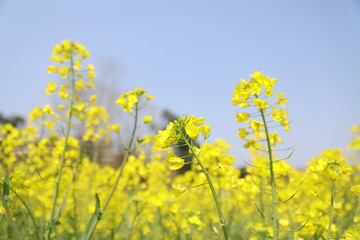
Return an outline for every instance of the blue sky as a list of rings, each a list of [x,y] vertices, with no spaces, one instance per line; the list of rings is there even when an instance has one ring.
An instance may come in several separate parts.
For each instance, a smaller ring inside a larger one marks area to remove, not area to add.
[[[289,117],[293,120],[292,131],[284,136],[286,147],[298,144],[290,163],[297,166],[304,166],[306,161],[328,148],[345,148],[350,138],[349,127],[360,122],[359,102],[360,96],[360,2],[355,0],[338,0],[266,1],[230,0],[226,1],[196,0],[172,1],[168,0],[100,1],[35,1],[0,0],[0,27],[1,31],[0,46],[0,111],[6,115],[17,114],[26,115],[32,108],[49,102],[49,97],[45,95],[44,88],[51,77],[44,72],[50,63],[49,58],[53,46],[66,38],[78,41],[86,46],[92,54],[90,61],[100,69],[109,59],[122,69],[116,81],[120,93],[134,87],[142,87],[157,98],[153,103],[158,110],[169,109],[180,115],[190,114],[207,118],[206,123],[212,126],[212,136],[225,139],[233,145],[232,152],[238,156],[238,160],[247,158],[247,153],[241,147],[243,143],[235,137],[240,124],[234,121],[237,108],[231,105],[232,90],[241,78],[247,79],[254,70],[265,71],[265,75],[278,78],[277,90],[285,92],[291,101],[286,105],[290,111]]]

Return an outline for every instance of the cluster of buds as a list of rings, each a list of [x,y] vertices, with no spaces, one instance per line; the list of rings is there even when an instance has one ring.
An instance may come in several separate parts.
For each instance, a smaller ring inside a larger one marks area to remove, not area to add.
[[[177,146],[185,143],[185,144],[195,151],[198,151],[194,144],[194,141],[198,139],[200,132],[204,140],[210,137],[210,133],[211,127],[203,123],[204,118],[197,118],[191,115],[181,117],[177,120],[168,124],[165,130],[159,130],[156,139],[156,146],[163,149],[168,148],[171,146]],[[183,158],[176,156],[173,152],[169,152],[167,156],[170,170],[176,170],[181,168],[186,164]]]
[[[242,111],[237,113],[236,118],[236,122],[244,122],[248,123],[248,128],[240,128],[238,131],[238,137],[248,142],[243,146],[247,148],[257,143],[251,138],[248,137],[253,134],[258,136],[265,132],[265,119],[261,119],[257,120],[256,117],[263,117],[271,107],[271,110],[269,116],[272,120],[280,123],[280,126],[284,127],[285,131],[289,131],[290,127],[290,124],[287,117],[289,111],[285,111],[285,104],[288,100],[288,98],[284,97],[284,93],[281,92],[276,95],[276,100],[270,101],[274,94],[274,90],[273,88],[277,81],[276,78],[265,77],[261,72],[256,71],[251,76],[250,80],[241,79],[239,84],[235,88],[233,95],[232,104],[237,105],[241,108],[246,108],[253,107],[258,110],[254,113],[244,112]],[[274,146],[278,143],[282,143],[282,141],[275,131],[268,134],[271,145]]]
[[[185,116],[181,117],[177,120],[168,124],[165,130],[159,130],[156,139],[156,146],[160,148],[167,148],[172,145],[176,145],[180,140],[188,141],[192,140],[196,141],[201,131],[203,139],[207,139],[210,135],[211,126],[203,124],[204,118],[197,118],[191,115],[189,116]]]
[[[59,86],[53,81],[49,82],[45,90],[46,94],[50,94],[57,91],[58,95],[63,99],[70,99],[71,93],[68,92],[69,87],[70,88],[76,91],[80,91],[86,88],[86,87],[91,88],[95,87],[93,79],[96,77],[95,68],[92,64],[87,64],[85,70],[82,64],[83,60],[90,56],[90,54],[85,47],[77,42],[71,42],[67,39],[58,44],[54,48],[50,60],[54,62],[60,64],[60,66],[54,65],[50,65],[47,69],[47,73],[51,74],[55,73],[59,75],[61,78],[65,79],[70,77],[71,83],[71,87],[66,83]],[[87,78],[89,81],[85,83],[84,78]],[[88,73],[84,76],[84,72]]]
[[[132,114],[134,106],[139,102],[139,98],[143,95],[146,99],[148,101],[152,99],[154,99],[154,97],[146,93],[144,89],[142,88],[134,88],[134,89],[129,91],[125,93],[120,95],[116,102],[119,106],[123,108],[123,110]],[[144,122],[146,121],[144,118]]]
[[[321,153],[321,156],[317,158],[313,158],[310,163],[308,169],[309,172],[313,172],[330,178],[332,180],[336,180],[342,176],[350,175],[352,168],[348,165],[350,164],[345,163],[346,159],[343,155],[343,151],[339,149],[331,149]]]

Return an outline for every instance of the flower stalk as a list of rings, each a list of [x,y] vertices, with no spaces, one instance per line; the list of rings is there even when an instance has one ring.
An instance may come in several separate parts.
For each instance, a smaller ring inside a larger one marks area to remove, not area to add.
[[[65,132],[65,139],[63,151],[62,151],[58,168],[57,175],[55,183],[52,203],[50,217],[48,224],[48,228],[46,236],[46,240],[48,240],[51,238],[51,234],[57,221],[60,216],[58,213],[56,217],[55,218],[55,213],[57,204],[57,200],[59,195],[59,190],[61,182],[63,170],[65,162],[65,155],[67,151],[68,147],[68,143],[70,135],[72,125],[73,111],[73,107],[75,100],[75,74],[73,66],[73,60],[71,56],[71,75],[70,79],[71,83],[70,106],[69,107],[69,115],[67,120],[67,124]]]
[[[227,231],[225,219],[223,214],[220,201],[217,193],[213,184],[210,176],[209,173],[202,162],[198,154],[194,152],[194,151],[191,144],[189,142],[185,136],[182,137],[185,139],[186,144],[189,148],[191,153],[199,164],[207,180],[207,182],[210,188],[214,201],[216,205],[217,210],[220,222],[220,224],[222,228],[225,240],[228,240],[228,233]]]
[[[271,190],[271,197],[272,201],[271,204],[272,216],[271,214],[272,222],[273,236],[273,240],[277,240],[278,238],[278,229],[277,208],[277,191],[276,186],[274,169],[273,162],[273,156],[272,147],[270,141],[269,133],[267,124],[265,116],[263,109],[260,109],[260,112],[261,116],[264,126],[265,135],[266,135],[267,150],[269,161],[270,180]]]

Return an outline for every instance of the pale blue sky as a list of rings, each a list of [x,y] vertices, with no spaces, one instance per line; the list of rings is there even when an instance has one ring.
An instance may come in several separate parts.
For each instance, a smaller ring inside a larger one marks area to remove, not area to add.
[[[237,108],[231,105],[232,92],[239,79],[248,77],[254,70],[264,70],[266,75],[278,78],[277,90],[284,91],[290,100],[288,107],[293,124],[291,132],[285,137],[287,146],[299,144],[290,163],[300,166],[326,148],[338,147],[345,148],[350,138],[349,127],[360,122],[360,2],[355,0],[319,0],[283,1],[231,0],[226,1],[194,0],[71,1],[0,0],[0,82],[0,112],[7,114],[27,114],[32,108],[50,102],[44,91],[44,87],[51,78],[44,72],[50,63],[49,56],[53,46],[66,38],[78,41],[86,46],[92,54],[90,61],[100,68],[102,63],[99,59],[112,59],[125,70],[119,78],[119,89],[127,90],[133,87],[143,87],[151,94],[157,97],[153,104],[159,109],[168,108],[181,115],[189,114],[205,117],[214,130],[211,136],[225,139],[233,145],[232,152],[245,159],[247,155],[241,148],[243,143],[236,138],[237,128],[241,126],[234,121]]]

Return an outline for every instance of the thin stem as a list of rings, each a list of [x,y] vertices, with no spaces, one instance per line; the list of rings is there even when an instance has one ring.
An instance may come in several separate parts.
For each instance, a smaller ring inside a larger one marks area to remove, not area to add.
[[[225,222],[225,219],[223,215],[219,199],[216,191],[214,187],[210,176],[202,162],[198,155],[195,153],[191,145],[187,139],[186,136],[183,135],[183,137],[192,154],[196,159],[199,164],[200,165],[203,172],[206,177],[208,183],[212,193],[216,206],[220,220],[220,224],[221,224],[225,239],[226,240],[228,240],[228,235]]]
[[[11,190],[22,203],[25,207],[33,223],[35,229],[35,233],[37,238],[38,239],[40,240],[41,238],[38,231],[38,226],[37,226],[35,218],[30,209],[30,208],[26,202],[12,189]]]
[[[273,163],[273,156],[272,151],[269,134],[267,123],[265,117],[264,111],[263,109],[259,109],[264,126],[266,137],[267,146],[268,150],[269,164],[271,186],[272,200],[272,205],[271,203],[272,209],[272,221],[273,235],[273,239],[276,240],[278,239],[278,231],[277,210],[277,193],[275,181],[275,177]]]
[[[5,210],[8,220],[12,226],[14,230],[15,235],[15,239],[20,239],[18,240],[22,239],[18,229],[14,221],[13,220],[12,214],[11,213],[7,205],[6,201],[2,192],[1,190],[0,192],[0,196],[3,207]]]
[[[120,178],[124,169],[124,167],[128,159],[132,152],[132,148],[131,150],[134,140],[138,122],[138,104],[136,104],[135,109],[135,121],[131,137],[129,144],[126,150],[126,154],[120,168],[118,175],[111,191],[101,211],[104,212],[112,197],[117,188]]]
[[[57,179],[55,183],[53,198],[51,210],[51,213],[49,221],[49,227],[46,238],[48,240],[50,239],[51,233],[55,225],[56,221],[54,221],[57,200],[59,195],[59,189],[61,181],[63,168],[64,167],[65,159],[65,154],[67,150],[68,146],[68,139],[69,139],[72,122],[73,111],[73,107],[75,100],[75,73],[73,67],[73,61],[72,56],[70,61],[71,65],[71,94],[70,99],[69,114],[65,135],[65,139],[64,148],[61,154],[61,156],[57,174]]]
[[[136,104],[135,107],[135,121],[130,141],[127,148],[125,149],[126,151],[124,158],[118,172],[116,179],[112,188],[103,206],[100,210],[100,213],[103,214],[107,207],[115,192],[117,188],[124,169],[125,165],[133,151],[132,147],[134,142],[135,136],[136,131],[138,123],[138,104]],[[90,222],[93,221],[93,224],[91,225],[89,230],[85,232],[85,235],[80,239],[85,240],[86,240],[90,239],[93,234],[95,230],[97,225],[101,218],[97,217],[96,219],[91,219]]]
[[[130,224],[130,229],[129,227],[128,233],[127,240],[130,240],[132,235],[135,223],[136,220],[141,213],[141,210],[136,209],[136,212]]]

